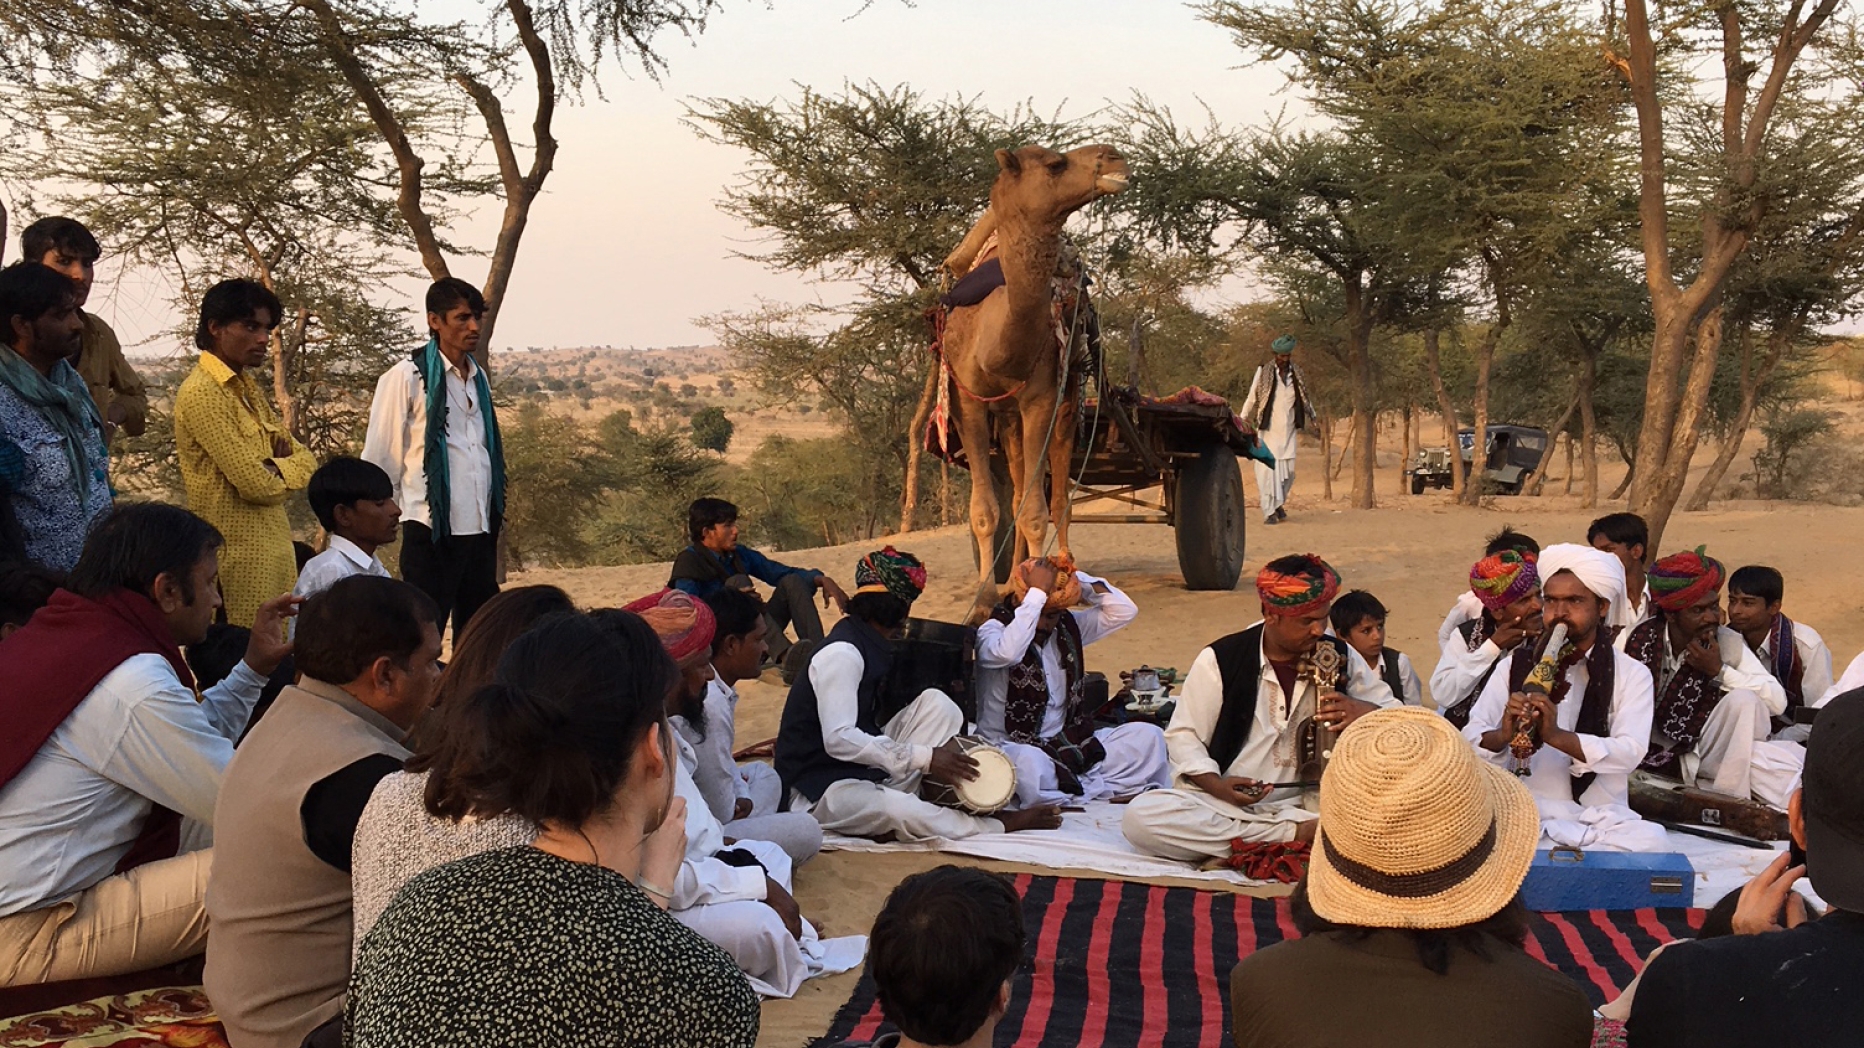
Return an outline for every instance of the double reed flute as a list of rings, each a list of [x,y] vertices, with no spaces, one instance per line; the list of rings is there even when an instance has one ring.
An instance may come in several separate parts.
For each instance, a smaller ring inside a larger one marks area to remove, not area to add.
[[[1558,678],[1558,668],[1567,633],[1567,624],[1557,621],[1546,631],[1541,639],[1539,658],[1526,677],[1521,688],[1522,693],[1550,696]],[[1542,745],[1532,717],[1524,716],[1516,719],[1515,733],[1508,746],[1515,761],[1515,774],[1524,776],[1529,773],[1528,763],[1534,752]]]

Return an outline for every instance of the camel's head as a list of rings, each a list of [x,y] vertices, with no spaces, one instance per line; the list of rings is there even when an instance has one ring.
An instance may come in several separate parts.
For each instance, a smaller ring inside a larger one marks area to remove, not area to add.
[[[995,153],[1001,169],[991,189],[991,204],[1000,214],[1021,213],[1032,218],[1057,222],[1099,197],[1123,191],[1130,177],[1125,159],[1110,145],[1088,145],[1062,153],[1034,145]]]

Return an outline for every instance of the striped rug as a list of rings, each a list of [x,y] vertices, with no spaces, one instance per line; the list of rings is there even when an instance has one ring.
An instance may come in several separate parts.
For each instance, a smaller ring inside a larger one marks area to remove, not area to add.
[[[1161,1046],[1223,1048],[1229,1044],[1228,973],[1241,956],[1296,935],[1285,898],[1272,900],[1138,883],[1021,875],[1014,882],[1023,899],[1029,953],[1015,978],[1010,1009],[997,1032],[996,1045],[1020,1048],[1154,1048]],[[1532,955],[1576,980],[1596,1006],[1614,996],[1640,969],[1643,957],[1662,942],[1688,935],[1701,918],[1701,911],[1645,910],[1534,914],[1528,948]],[[883,1023],[871,980],[865,974],[818,1046],[876,1037]]]

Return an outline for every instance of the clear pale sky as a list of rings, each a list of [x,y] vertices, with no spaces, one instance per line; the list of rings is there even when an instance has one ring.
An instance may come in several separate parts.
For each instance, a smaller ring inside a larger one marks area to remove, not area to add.
[[[607,345],[644,347],[707,343],[711,337],[693,321],[702,315],[752,307],[758,299],[840,302],[841,290],[733,256],[755,247],[754,232],[716,208],[723,189],[736,181],[746,158],[734,149],[706,143],[680,121],[686,100],[713,96],[767,100],[793,98],[802,84],[830,93],[846,82],[907,83],[929,96],[976,95],[997,110],[1028,100],[1039,111],[1079,116],[1142,91],[1191,124],[1202,124],[1205,104],[1228,126],[1261,124],[1282,108],[1300,108],[1274,70],[1247,67],[1223,30],[1199,20],[1189,6],[1158,0],[919,0],[916,6],[881,0],[862,12],[860,0],[731,0],[706,33],[689,45],[672,36],[659,41],[671,67],[661,83],[604,69],[605,101],[589,92],[584,104],[558,111],[558,163],[534,209],[495,338],[498,347]],[[163,301],[167,290],[150,275],[120,272],[105,259],[92,305],[131,341],[155,337],[174,321]],[[456,241],[491,244],[498,212],[488,206],[455,233]],[[529,123],[526,98],[515,92],[506,106],[514,130]],[[454,272],[476,282],[484,275],[483,259],[458,259]],[[411,313],[421,282],[407,284]]]

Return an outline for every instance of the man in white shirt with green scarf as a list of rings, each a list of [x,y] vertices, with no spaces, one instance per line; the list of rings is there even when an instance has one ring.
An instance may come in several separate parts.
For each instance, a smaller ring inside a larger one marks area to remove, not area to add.
[[[429,594],[439,607],[442,631],[450,615],[456,638],[479,606],[498,592],[496,538],[504,510],[505,471],[501,440],[486,374],[473,358],[486,305],[479,290],[461,279],[449,277],[436,281],[425,295],[430,342],[385,373],[377,384],[362,458],[381,467],[394,482],[394,501],[402,507],[401,576]]]

